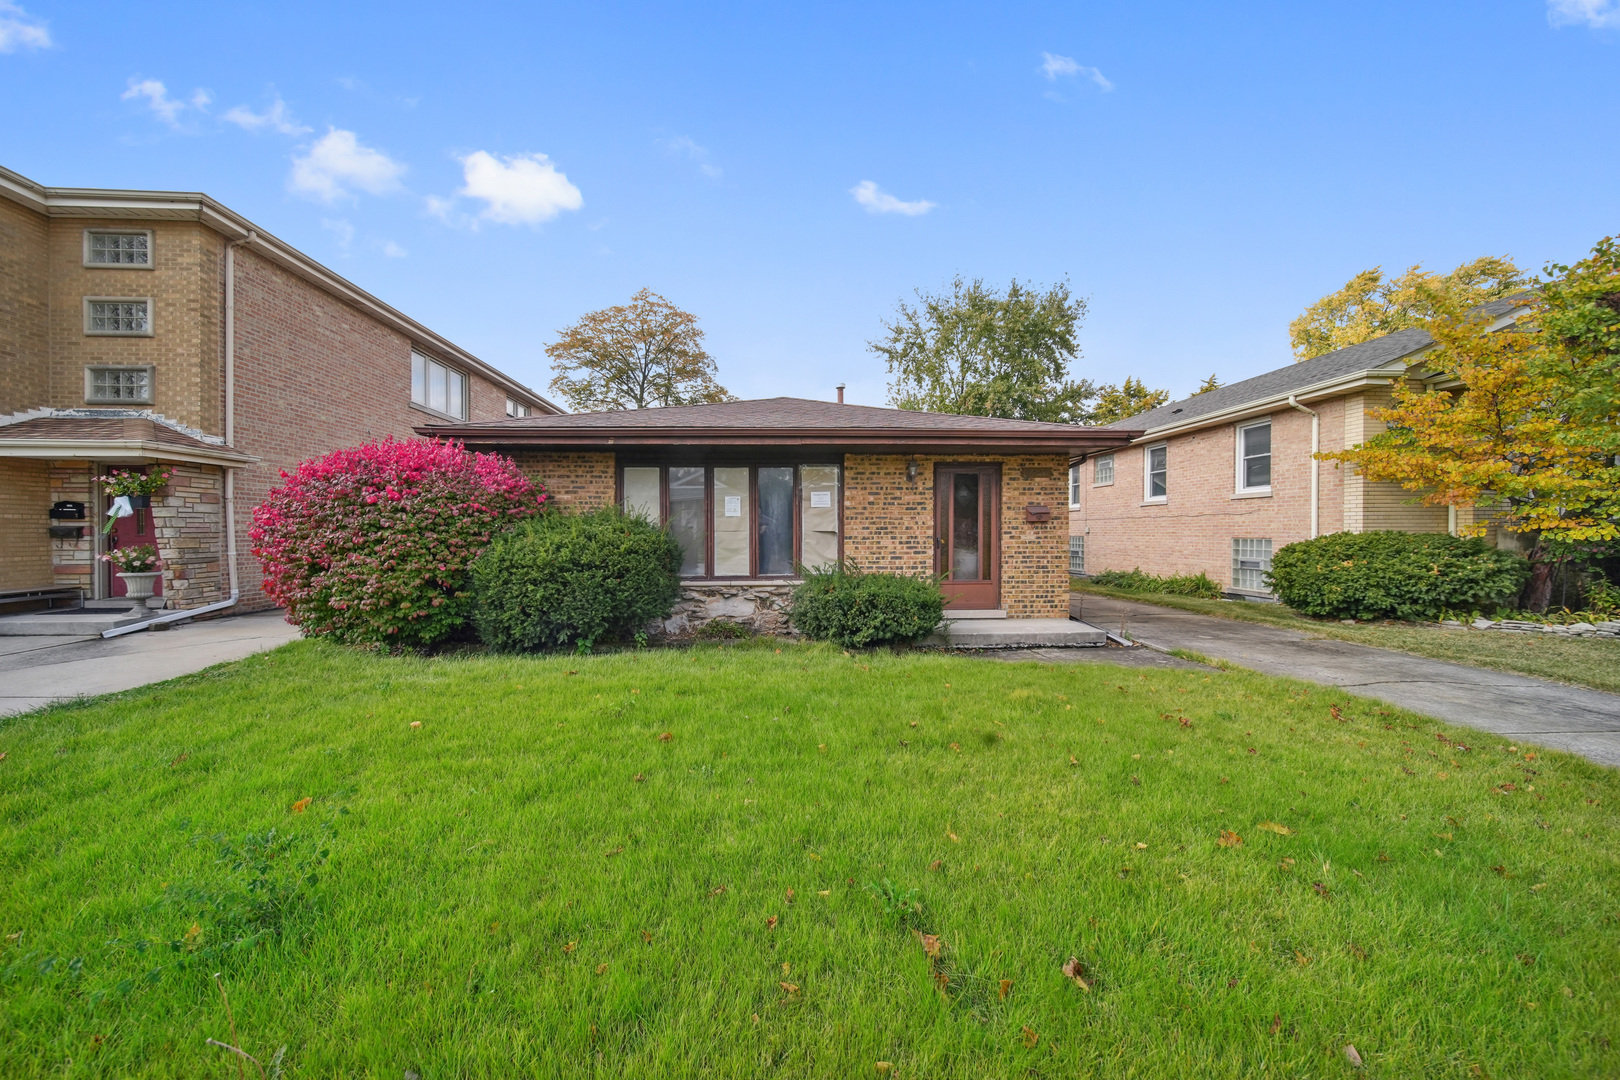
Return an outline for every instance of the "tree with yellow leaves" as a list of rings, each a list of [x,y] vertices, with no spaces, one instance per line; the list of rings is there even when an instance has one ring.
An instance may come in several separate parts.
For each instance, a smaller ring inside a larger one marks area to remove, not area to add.
[[[1386,280],[1381,267],[1359,272],[1343,288],[1318,300],[1289,324],[1290,342],[1298,362],[1394,332],[1419,326],[1446,310],[1467,308],[1522,291],[1528,280],[1510,258],[1482,256],[1446,274],[1428,272],[1415,264],[1400,276]]]
[[[1491,332],[1492,320],[1470,310],[1474,299],[1447,299],[1423,325],[1437,345],[1421,359],[1431,378],[1397,384],[1392,407],[1374,412],[1388,429],[1355,448],[1319,456],[1356,465],[1369,480],[1396,482],[1430,505],[1471,506],[1493,509],[1501,526],[1529,536],[1532,574],[1525,603],[1542,611],[1549,601],[1555,562],[1574,545],[1603,548],[1620,539],[1620,250],[1614,238],[1606,238],[1575,266],[1550,265],[1527,304],[1532,310],[1513,326]],[[1483,532],[1483,522],[1466,531]]]
[[[704,334],[696,317],[644,287],[627,304],[590,312],[559,333],[558,340],[545,348],[556,373],[549,387],[578,411],[604,411],[723,402],[737,399],[715,380],[716,365],[703,346]]]

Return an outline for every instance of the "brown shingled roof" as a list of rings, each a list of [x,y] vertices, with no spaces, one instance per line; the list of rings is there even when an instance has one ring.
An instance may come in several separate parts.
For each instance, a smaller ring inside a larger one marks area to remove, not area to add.
[[[43,444],[77,444],[93,449],[97,443],[105,446],[109,457],[130,455],[160,457],[170,454],[182,457],[226,461],[252,461],[252,457],[222,444],[207,442],[145,417],[112,416],[108,417],[61,416],[57,417],[38,417],[0,426],[0,445],[13,441],[41,443],[41,455],[50,454],[55,447]]]
[[[457,438],[475,446],[538,446],[594,447],[673,445],[747,446],[781,445],[920,450],[932,446],[956,450],[971,448],[1084,452],[1126,441],[1132,433],[1073,425],[862,406],[786,397],[702,405],[542,416],[473,423],[433,425],[416,429],[421,433]]]

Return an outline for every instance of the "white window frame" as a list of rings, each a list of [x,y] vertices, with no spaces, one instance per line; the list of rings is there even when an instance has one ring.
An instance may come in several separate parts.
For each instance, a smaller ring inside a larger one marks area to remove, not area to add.
[[[120,406],[139,405],[150,405],[154,403],[155,387],[155,367],[151,365],[123,365],[98,364],[85,366],[84,373],[85,384],[84,399],[87,404]],[[145,373],[145,396],[140,398],[109,398],[96,396],[94,392],[94,373],[108,371],[141,371]]]
[[[87,228],[83,230],[82,247],[82,264],[85,268],[123,270],[155,270],[155,236],[153,230],[112,228]],[[147,242],[147,263],[112,263],[92,261],[92,237],[97,235],[145,235]]]
[[[1080,534],[1069,534],[1068,571],[1070,576],[1084,576],[1085,572],[1084,563],[1084,556],[1085,536]]]
[[[1264,575],[1271,570],[1273,545],[1272,538],[1232,537],[1232,566],[1231,579],[1233,591],[1262,595],[1271,595],[1264,582]],[[1255,575],[1256,585],[1240,584],[1240,573],[1251,573]],[[1242,567],[1243,562],[1259,563],[1257,567]],[[1258,545],[1264,545],[1263,554]]]
[[[506,416],[509,418],[527,418],[530,414],[530,406],[509,397],[506,400]]]
[[[1068,505],[1071,510],[1081,508],[1081,474],[1082,464],[1071,464],[1069,469],[1068,486]]]
[[[470,406],[471,380],[465,372],[419,349],[411,350],[411,405],[435,416],[463,421],[467,419]],[[428,403],[430,392],[428,388],[431,378],[431,369],[433,365],[461,379],[461,413],[442,411]],[[416,396],[415,381],[415,371],[418,358],[423,362],[423,391],[420,399]]]
[[[1116,471],[1115,455],[1112,453],[1097,457],[1094,462],[1092,487],[1113,486],[1115,481]],[[1106,462],[1107,468],[1107,479],[1101,479],[1101,469]]]
[[[1168,502],[1168,442],[1161,442],[1143,447],[1143,504],[1163,504]],[[1152,458],[1154,451],[1163,450],[1165,454],[1164,482],[1165,494],[1155,496],[1151,494]]]
[[[1235,429],[1234,451],[1235,455],[1235,494],[1247,496],[1268,496],[1272,494],[1272,484],[1251,487],[1245,486],[1246,475],[1245,460],[1245,432],[1263,427],[1270,429],[1274,441],[1275,434],[1271,416],[1258,420],[1238,425]],[[1265,456],[1274,463],[1274,442]]]
[[[83,326],[85,336],[112,337],[152,337],[154,333],[155,317],[154,303],[152,297],[110,296],[88,296],[83,298]],[[130,331],[93,329],[91,311],[94,303],[142,303],[146,305],[146,326],[144,330]]]

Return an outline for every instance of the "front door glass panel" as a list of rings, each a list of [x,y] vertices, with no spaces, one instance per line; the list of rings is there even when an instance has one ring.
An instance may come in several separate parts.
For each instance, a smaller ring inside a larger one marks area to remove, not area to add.
[[[951,550],[950,576],[954,580],[979,580],[983,578],[980,554],[981,512],[980,475],[973,473],[959,473],[954,476],[952,497]]]

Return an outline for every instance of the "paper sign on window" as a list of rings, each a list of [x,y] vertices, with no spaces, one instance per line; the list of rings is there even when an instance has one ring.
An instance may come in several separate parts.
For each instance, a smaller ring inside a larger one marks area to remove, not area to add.
[[[737,495],[728,495],[724,497],[724,516],[729,517],[741,517],[741,496]]]
[[[830,508],[832,505],[832,493],[828,491],[812,491],[810,495],[810,504],[812,508]]]

